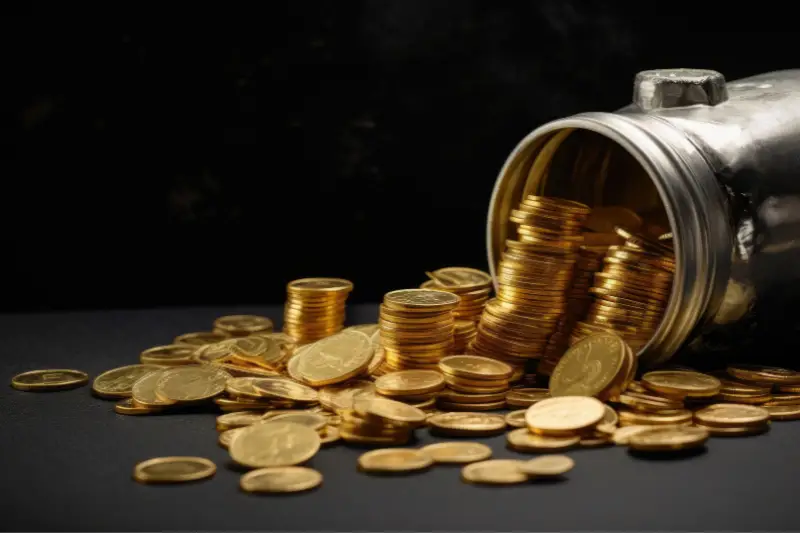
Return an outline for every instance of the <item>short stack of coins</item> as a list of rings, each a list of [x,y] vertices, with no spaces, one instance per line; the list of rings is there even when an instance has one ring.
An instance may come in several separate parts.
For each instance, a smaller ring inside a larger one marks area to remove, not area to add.
[[[435,406],[438,393],[445,388],[445,381],[441,373],[435,370],[406,370],[402,371],[391,372],[378,377],[375,381],[374,385],[376,392],[382,396],[409,404],[421,409],[430,409]]]
[[[372,398],[364,400],[354,400],[352,409],[344,409],[339,411],[342,420],[339,430],[341,437],[347,442],[360,444],[401,445],[407,443],[413,435],[414,429],[424,424],[427,415],[420,409],[397,401],[381,398]]]
[[[415,369],[437,370],[440,358],[453,353],[455,320],[452,313],[460,301],[460,297],[450,292],[427,289],[406,289],[387,293],[380,308],[380,342],[385,355],[383,367],[391,371]]]
[[[517,368],[524,368],[527,361],[541,358],[551,335],[556,331],[560,320],[567,308],[567,290],[571,283],[578,250],[582,241],[582,225],[590,211],[588,207],[576,202],[555,198],[527,196],[511,214],[510,221],[518,225],[518,240],[506,240],[506,248],[497,267],[497,297],[487,302],[470,352],[504,361]]]
[[[284,322],[283,331],[296,340],[298,344],[307,344],[329,336],[342,330],[344,325],[346,300],[353,288],[353,284],[347,280],[334,278],[305,278],[290,282],[287,286],[287,299],[284,310]]]
[[[570,339],[571,344],[592,333],[604,331],[613,332],[623,337],[637,351],[646,345],[659,325],[670,294],[675,265],[674,254],[668,246],[618,228],[618,233],[626,239],[625,246],[610,246],[605,256],[603,271],[594,275],[594,284],[590,291],[595,298],[585,319],[577,324]]]
[[[602,261],[608,246],[589,246],[583,245],[579,250],[572,281],[568,294],[567,310],[560,320],[556,331],[550,338],[542,359],[537,368],[537,374],[549,376],[566,350],[569,346],[569,339],[574,326],[587,315],[592,299],[589,290],[592,285],[594,274],[602,269]]]
[[[439,364],[439,369],[442,374],[448,388],[438,394],[438,407],[443,410],[450,411],[480,411],[500,409],[505,408],[505,397],[510,385],[509,381],[513,374],[514,370],[511,366],[499,361],[485,357],[470,355],[454,355],[442,359]]]

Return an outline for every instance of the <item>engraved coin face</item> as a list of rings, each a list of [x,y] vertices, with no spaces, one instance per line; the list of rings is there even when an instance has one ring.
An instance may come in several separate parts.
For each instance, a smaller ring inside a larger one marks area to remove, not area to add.
[[[446,291],[423,289],[405,289],[390,292],[385,295],[384,301],[384,305],[394,308],[417,308],[431,311],[453,309],[459,304],[460,298],[456,295]]]
[[[377,397],[372,399],[357,397],[354,403],[355,410],[362,414],[367,414],[393,422],[404,424],[418,424],[422,423],[426,420],[426,416],[425,412],[416,407],[397,401]]]
[[[239,412],[233,412],[224,414],[217,417],[216,422],[218,429],[226,430],[235,428],[244,427],[261,422],[263,418],[262,414],[258,412],[248,411],[243,411]]]
[[[305,462],[316,454],[320,446],[320,439],[316,430],[291,422],[271,421],[253,425],[243,429],[231,442],[229,450],[232,458],[238,463],[251,468],[258,468],[276,466],[290,466]]]
[[[213,476],[216,471],[216,466],[212,461],[199,457],[162,457],[147,460],[136,465],[134,472],[134,479],[142,483],[177,483],[195,481]]]
[[[149,373],[161,369],[156,365],[136,364],[112,369],[105,372],[95,378],[92,387],[94,393],[101,397],[110,398],[122,398],[129,397],[132,392],[133,384],[140,378]]]
[[[630,448],[642,451],[659,451],[682,450],[703,446],[709,437],[709,432],[701,427],[681,426],[679,427],[670,427],[654,428],[644,431],[638,432],[628,438],[628,444]]]
[[[135,382],[132,387],[132,397],[138,405],[149,407],[162,407],[172,405],[175,401],[157,395],[157,385],[161,378],[165,374],[166,370],[157,370],[144,375]]]
[[[528,426],[534,432],[544,434],[573,433],[588,428],[600,422],[605,414],[604,404],[595,398],[579,396],[561,396],[561,397],[545,399],[528,408],[526,419]]]
[[[551,376],[549,389],[552,396],[595,396],[602,393],[613,384],[623,370],[627,349],[623,340],[614,334],[596,334],[585,338],[570,347],[558,363]]]
[[[68,369],[49,369],[45,370],[35,370],[22,373],[15,376],[12,379],[11,386],[19,390],[29,391],[44,390],[65,390],[80,387],[87,383],[89,378],[87,374],[81,371]]]
[[[195,346],[201,346],[218,342],[226,339],[227,335],[221,332],[192,332],[177,336],[173,341],[174,344],[185,344]]]
[[[242,476],[240,482],[241,489],[247,492],[280,493],[290,493],[310,490],[320,485],[323,479],[322,474],[315,470],[310,468],[294,466],[286,467],[271,467],[258,469],[247,473]]]
[[[225,371],[208,365],[201,366],[181,367],[165,371],[156,385],[156,392],[159,397],[178,402],[192,402],[210,399],[224,391],[227,381],[233,377]]]
[[[428,418],[428,424],[433,428],[439,429],[451,434],[467,434],[484,435],[496,433],[504,431],[506,426],[504,417],[500,415],[476,412],[453,412],[438,414]]]
[[[291,412],[273,416],[268,420],[272,421],[291,422],[311,428],[318,431],[327,425],[328,418],[318,413],[304,412]]]
[[[351,330],[344,331],[316,342],[296,357],[300,358],[297,364],[297,370],[306,382],[313,386],[319,386],[341,382],[351,378],[366,370],[373,356],[373,347],[369,337],[361,332]]]

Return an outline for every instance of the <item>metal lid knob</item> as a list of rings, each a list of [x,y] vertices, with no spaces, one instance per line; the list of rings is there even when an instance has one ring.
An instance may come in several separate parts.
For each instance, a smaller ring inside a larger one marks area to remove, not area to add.
[[[714,106],[729,99],[724,76],[720,73],[712,70],[692,69],[665,69],[663,70],[651,70],[639,72],[635,77],[633,102],[643,110],[650,110],[688,106],[699,104]]]

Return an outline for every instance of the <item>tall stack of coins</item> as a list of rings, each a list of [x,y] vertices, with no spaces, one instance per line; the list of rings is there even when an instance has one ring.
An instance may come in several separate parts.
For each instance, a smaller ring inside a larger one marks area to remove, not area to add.
[[[590,290],[595,299],[586,318],[577,324],[572,333],[570,344],[592,333],[603,331],[613,332],[621,336],[636,350],[641,349],[649,340],[660,323],[670,292],[675,266],[674,254],[668,246],[619,228],[617,232],[627,240],[624,246],[610,246],[604,260],[603,271],[595,274],[594,286]]]
[[[439,359],[454,352],[454,323],[453,311],[458,305],[461,299],[457,295],[444,291],[424,289],[405,289],[387,293],[380,308],[380,341],[385,354],[384,368],[390,370],[424,369],[437,370]]]
[[[296,340],[298,344],[305,344],[316,341],[336,333],[342,329],[345,319],[345,309],[346,301],[354,285],[348,280],[333,278],[305,278],[290,282],[287,286],[287,300],[284,311],[284,332]]]
[[[567,307],[567,290],[571,283],[578,250],[582,241],[582,225],[590,211],[586,205],[564,199],[533,196],[527,196],[512,213],[510,220],[518,225],[518,240],[508,240],[497,269],[497,297],[487,303],[480,321],[476,338],[471,347],[472,353],[502,360],[517,368],[523,367],[526,361],[542,357],[549,338],[557,329],[559,322]]]

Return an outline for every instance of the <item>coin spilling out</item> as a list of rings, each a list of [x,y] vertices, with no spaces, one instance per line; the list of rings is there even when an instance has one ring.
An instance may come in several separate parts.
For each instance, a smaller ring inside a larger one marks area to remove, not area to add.
[[[509,382],[515,370],[509,365],[501,361],[486,357],[471,355],[455,355],[442,358],[439,364],[439,368],[447,385],[447,392],[439,395],[438,407],[443,410],[454,411],[474,411],[500,409],[505,407],[505,395],[509,388]]]
[[[296,340],[301,345],[319,340],[338,332],[343,329],[346,301],[353,288],[353,284],[347,280],[336,278],[305,278],[290,282],[287,286],[287,300],[284,310],[284,332]]]
[[[257,469],[243,475],[240,480],[240,486],[243,491],[259,493],[289,493],[307,491],[317,487],[321,484],[323,479],[322,474],[312,468],[293,466],[278,466]]]
[[[258,333],[267,333],[273,331],[273,324],[272,320],[266,317],[251,315],[231,315],[217,318],[213,324],[214,332],[230,336],[246,336]]]
[[[11,385],[13,388],[24,391],[45,391],[66,390],[80,387],[88,383],[89,377],[87,374],[81,371],[68,369],[49,369],[45,370],[34,370],[22,373],[17,375],[12,378]]]
[[[638,451],[656,452],[679,451],[697,448],[704,446],[709,437],[709,431],[700,427],[683,426],[659,427],[654,426],[647,430],[636,432],[628,437],[628,445],[630,449]]]
[[[539,457],[523,462],[520,466],[520,470],[530,478],[544,478],[557,477],[561,476],[573,468],[575,463],[570,457],[562,455],[547,456]]]
[[[503,459],[493,459],[469,464],[463,467],[462,472],[462,480],[468,483],[497,485],[518,484],[528,481],[528,475],[522,471],[523,461]]]
[[[359,469],[365,472],[378,473],[402,473],[423,470],[429,467],[434,463],[434,459],[428,454],[421,450],[406,448],[391,448],[389,449],[378,449],[367,452],[361,455],[358,459],[358,463]]]
[[[320,446],[320,436],[315,430],[305,426],[291,422],[273,421],[266,421],[242,429],[230,443],[229,451],[232,459],[241,465],[252,468],[258,468],[276,466],[292,466],[308,461],[316,454]]]
[[[216,471],[216,465],[208,459],[200,457],[184,457],[175,456],[171,457],[163,457],[150,459],[137,464],[134,469],[133,477],[137,481],[143,483],[182,483],[200,480],[213,476]]]
[[[636,360],[630,346],[619,336],[609,333],[602,333],[583,338],[567,350],[552,373],[549,386],[551,396],[593,396],[603,401],[619,398],[620,393],[625,390],[636,369]]]
[[[485,444],[474,442],[441,442],[425,446],[420,450],[432,458],[436,463],[463,464],[486,460],[490,458],[492,454],[491,448]]]
[[[455,320],[452,313],[460,301],[457,295],[444,291],[424,289],[409,289],[394,291],[387,293],[380,308],[380,343],[383,349],[385,358],[381,368],[385,371],[391,371],[415,369],[428,370],[437,370],[439,359],[453,352]]]
[[[96,396],[107,399],[128,398],[132,395],[133,384],[146,374],[160,369],[159,365],[154,365],[136,364],[112,369],[105,372],[96,377],[92,385],[92,391]]]

